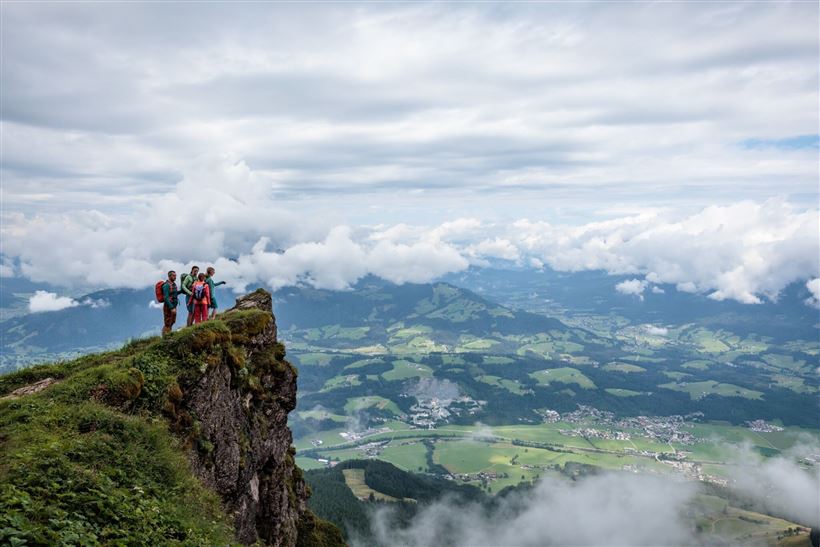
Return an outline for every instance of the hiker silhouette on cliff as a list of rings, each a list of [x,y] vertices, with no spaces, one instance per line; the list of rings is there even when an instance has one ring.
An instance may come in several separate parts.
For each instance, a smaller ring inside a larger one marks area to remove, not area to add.
[[[178,301],[178,295],[182,292],[177,289],[176,280],[176,272],[172,270],[167,273],[167,280],[158,282],[156,286],[156,294],[157,300],[163,304],[163,322],[162,335],[170,333],[176,320]]]
[[[192,292],[191,288],[193,284],[197,280],[199,272],[199,267],[195,265],[191,269],[190,274],[183,273],[181,281],[181,290],[186,294],[186,308],[188,312],[186,326],[192,326],[194,314]]]
[[[192,285],[191,289],[192,293],[193,313],[193,323],[197,324],[202,322],[208,320],[208,311],[211,301],[211,293],[210,286],[206,280],[206,275],[200,272],[197,279]]]
[[[209,287],[209,297],[210,301],[209,305],[210,313],[210,319],[214,318],[216,314],[218,306],[215,294],[215,287],[226,284],[226,281],[214,282],[213,277],[215,274],[215,268],[212,266],[207,268],[207,273],[206,282]]]

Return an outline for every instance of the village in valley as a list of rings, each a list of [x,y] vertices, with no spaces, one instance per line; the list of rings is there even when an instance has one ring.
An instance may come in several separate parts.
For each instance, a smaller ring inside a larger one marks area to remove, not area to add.
[[[698,412],[686,415],[618,417],[612,412],[585,405],[578,405],[576,410],[562,414],[552,409],[538,409],[543,426],[553,433],[548,441],[510,436],[510,430],[525,429],[531,438],[540,426],[528,426],[491,428],[480,424],[473,428],[455,425],[450,421],[456,416],[473,414],[486,403],[462,394],[454,397],[421,397],[410,408],[410,414],[401,414],[393,421],[375,417],[376,426],[340,430],[336,433],[338,442],[324,438],[314,438],[309,441],[312,450],[302,456],[314,457],[318,465],[333,467],[341,460],[334,453],[341,453],[347,458],[383,459],[396,451],[423,452],[427,460],[420,470],[436,459],[432,454],[447,453],[448,447],[463,444],[477,454],[486,451],[492,453],[502,447],[516,449],[504,466],[490,465],[488,469],[459,472],[440,466],[435,474],[460,483],[478,483],[486,487],[496,482],[508,482],[515,473],[537,477],[544,473],[560,472],[577,456],[593,465],[612,461],[613,457],[626,460],[613,468],[632,473],[676,473],[688,479],[727,487],[730,480],[725,473],[715,472],[722,462],[703,458],[699,450],[715,440],[695,431],[702,419],[704,414]],[[783,427],[759,419],[747,422],[745,430],[755,434],[784,432]],[[546,457],[543,462],[520,456],[530,450],[567,456],[553,463]],[[820,455],[810,455],[802,459],[805,466],[820,464]],[[446,457],[439,457],[438,462],[447,463]],[[708,431],[718,431],[713,425]],[[489,461],[499,462],[497,456]]]

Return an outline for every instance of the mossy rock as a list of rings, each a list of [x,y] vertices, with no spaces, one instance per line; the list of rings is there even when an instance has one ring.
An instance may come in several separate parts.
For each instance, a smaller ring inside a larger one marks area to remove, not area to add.
[[[223,321],[207,321],[172,333],[163,339],[163,347],[167,353],[183,358],[231,341],[231,331]]]
[[[132,367],[126,370],[115,370],[110,374],[107,386],[108,393],[107,402],[116,406],[132,402],[138,398],[144,385],[144,378],[142,372]]]
[[[226,353],[228,364],[236,370],[240,370],[245,368],[246,363],[245,352],[242,348],[232,345],[226,349]]]
[[[317,517],[308,510],[298,522],[297,526],[298,532],[296,547],[335,547],[347,545],[339,529],[333,524]]]
[[[234,311],[224,314],[220,318],[230,331],[234,342],[241,343],[248,343],[252,338],[261,334],[270,326],[273,321],[273,317],[270,313],[260,310],[251,309]]]

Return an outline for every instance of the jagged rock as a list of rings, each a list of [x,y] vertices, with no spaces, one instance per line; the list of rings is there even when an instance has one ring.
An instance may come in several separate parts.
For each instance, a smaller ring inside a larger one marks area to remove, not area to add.
[[[278,358],[275,320],[272,313],[272,298],[266,291],[258,290],[237,300],[236,305],[218,317],[230,325],[235,318],[239,326],[232,326],[232,345],[244,353],[231,360],[224,358],[208,367],[207,372],[181,388],[184,395],[178,407],[180,412],[187,412],[192,418],[197,435],[188,453],[194,473],[209,487],[219,493],[228,512],[233,515],[237,540],[246,545],[260,540],[274,546],[296,546],[301,519],[311,521],[306,508],[307,491],[299,469],[295,465],[291,433],[287,425],[288,414],[296,405],[296,371],[290,364]],[[240,311],[261,310],[271,315],[269,320],[260,331],[255,317],[248,318],[250,332],[244,337]],[[252,376],[256,378],[248,390],[248,379]],[[242,367],[237,366],[236,361],[244,363]]]

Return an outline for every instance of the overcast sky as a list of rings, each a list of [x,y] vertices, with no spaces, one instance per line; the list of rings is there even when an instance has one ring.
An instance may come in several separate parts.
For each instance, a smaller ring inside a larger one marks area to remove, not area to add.
[[[659,283],[749,302],[777,293],[785,283],[818,278],[818,3],[812,2],[471,3],[2,3],[2,273],[73,286],[145,286],[167,265],[220,260],[237,289],[258,281],[280,286],[302,278],[322,286],[343,287],[367,272],[399,281],[421,281],[494,258],[568,269],[599,268],[636,275],[635,291]],[[719,257],[710,265],[666,248],[673,238],[677,244]],[[201,233],[197,241],[179,235]]]

